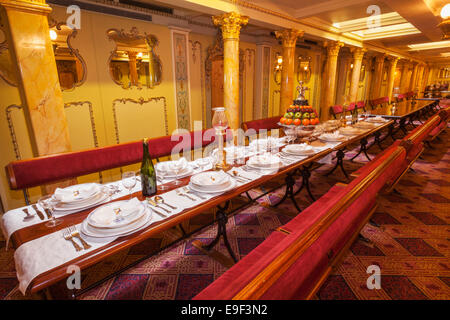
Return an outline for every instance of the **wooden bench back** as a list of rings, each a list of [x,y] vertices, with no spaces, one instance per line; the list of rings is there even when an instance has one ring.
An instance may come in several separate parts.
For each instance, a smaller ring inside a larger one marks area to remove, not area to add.
[[[29,188],[43,185],[66,179],[70,179],[85,175],[138,163],[142,161],[143,150],[141,141],[136,141],[109,146],[73,152],[63,153],[23,160],[13,161],[5,167],[10,187],[13,190]],[[178,143],[181,150],[193,150],[202,148],[214,142],[216,138],[214,129],[201,130],[203,131],[192,132],[170,136],[166,136],[149,139],[148,143],[150,156],[155,159],[171,155],[172,150]],[[232,135],[231,131],[227,130],[226,141],[232,139]]]

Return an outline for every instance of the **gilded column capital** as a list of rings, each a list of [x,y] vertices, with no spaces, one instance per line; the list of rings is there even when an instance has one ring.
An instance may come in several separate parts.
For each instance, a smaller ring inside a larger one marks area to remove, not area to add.
[[[245,26],[248,22],[249,18],[248,16],[243,16],[235,12],[230,12],[217,16],[213,16],[212,18],[214,25],[221,27],[222,35],[223,39],[238,39],[239,37],[241,26]]]
[[[279,31],[275,31],[276,38],[281,39],[282,41],[282,46],[285,47],[295,47],[297,39],[297,38],[303,36],[304,32],[296,29],[284,29],[286,30]]]
[[[51,7],[47,4],[45,0],[0,0],[0,6],[1,6],[7,9],[11,9],[19,11],[27,12],[42,13],[47,14],[51,12],[52,11]]]
[[[340,41],[330,41],[325,43],[325,47],[327,48],[327,55],[330,56],[337,56],[339,53],[340,48],[344,46],[344,43]]]
[[[377,54],[375,57],[375,62],[378,63],[384,62],[384,60],[386,56],[386,54],[384,53],[379,53],[381,54]]]
[[[350,51],[353,55],[353,59],[356,60],[362,60],[364,56],[364,55],[367,51],[367,49],[366,48],[358,47],[354,47],[350,49]]]
[[[389,61],[390,65],[394,67],[395,68],[397,64],[400,59],[399,57],[393,56],[388,56],[387,59]]]

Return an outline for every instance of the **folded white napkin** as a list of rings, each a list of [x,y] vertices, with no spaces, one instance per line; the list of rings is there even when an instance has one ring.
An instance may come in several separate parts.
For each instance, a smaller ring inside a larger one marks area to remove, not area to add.
[[[307,144],[304,143],[300,144],[294,144],[288,145],[283,149],[289,152],[297,153],[314,150],[314,148]]]
[[[125,202],[117,202],[117,206],[115,203],[111,203],[99,208],[92,213],[89,218],[94,223],[102,225],[108,225],[112,223],[115,219],[117,215],[114,209],[119,209],[121,217],[126,217],[142,209],[141,202],[136,198],[134,198]]]
[[[206,187],[210,186],[214,186],[221,185],[227,181],[228,180],[228,176],[223,170],[217,172],[213,171],[202,172],[191,177],[191,182],[197,185]]]
[[[64,202],[71,202],[76,201],[85,200],[89,198],[97,192],[99,187],[95,184],[87,184],[85,185],[73,186],[66,188],[57,188],[54,193],[54,198],[59,201]]]

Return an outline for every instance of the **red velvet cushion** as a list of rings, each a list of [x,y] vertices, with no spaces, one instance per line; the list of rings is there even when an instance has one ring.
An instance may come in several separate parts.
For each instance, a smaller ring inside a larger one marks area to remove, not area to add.
[[[278,125],[280,118],[278,115],[277,117],[273,117],[269,118],[255,120],[244,122],[243,125],[245,130],[252,129],[254,129],[258,134],[260,130],[265,129],[267,130],[278,129],[281,127]]]
[[[347,106],[346,110],[349,111],[353,111],[355,108],[355,103],[350,103],[349,106]]]
[[[357,102],[357,108],[360,109],[364,108],[365,106],[365,105],[364,101],[361,101]]]
[[[331,107],[332,108],[332,112],[335,114],[338,114],[343,112],[343,107],[340,105],[336,105]]]
[[[364,194],[339,216],[326,230],[289,268],[261,297],[261,299],[282,300],[305,299],[314,288],[332,261],[344,248],[346,244],[358,230],[360,226],[376,203],[375,197],[368,194]],[[297,237],[297,234],[291,234],[283,241],[286,242]]]
[[[274,231],[265,240],[220,277],[194,297],[194,300],[207,300],[230,299],[247,284],[249,278],[248,278],[247,274],[251,274],[255,275],[272,261],[277,256],[279,252],[273,249],[279,245],[282,240],[286,238],[287,234],[278,231]],[[236,283],[237,287],[234,286]]]
[[[140,162],[142,159],[142,141],[133,142],[98,148],[80,151],[57,154],[30,159],[26,160],[14,161],[7,165],[6,170],[9,178],[10,186],[12,190],[34,187],[65,179],[75,178],[79,176],[124,166]],[[181,135],[167,136],[149,139],[149,151],[152,158],[157,158],[170,155],[174,147],[179,143],[180,151],[185,147],[185,150],[195,149],[200,148],[214,142],[216,138],[214,128],[201,131],[186,133]],[[232,134],[231,130],[227,130],[227,140],[232,139]],[[197,139],[193,139],[196,135]]]
[[[371,206],[375,203],[375,194],[371,192],[365,192],[348,208],[338,218],[317,240],[264,295],[261,299],[290,299],[306,293],[318,280],[329,260],[337,254],[349,238],[353,235],[361,221],[366,218]],[[231,299],[241,290],[282,252],[325,214],[332,206],[338,202],[343,194],[337,196],[334,189],[330,191],[334,195],[323,202],[319,200],[310,206],[296,217],[298,221],[294,232],[288,235],[281,236],[274,232],[272,235],[210,285],[193,299]]]

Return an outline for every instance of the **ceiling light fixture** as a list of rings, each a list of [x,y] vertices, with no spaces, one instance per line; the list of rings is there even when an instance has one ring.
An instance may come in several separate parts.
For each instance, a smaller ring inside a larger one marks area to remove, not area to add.
[[[443,35],[442,39],[446,40],[449,39],[450,39],[450,4],[446,4],[441,10],[440,14],[443,20],[438,26],[440,27],[443,32]]]

